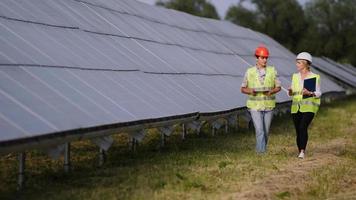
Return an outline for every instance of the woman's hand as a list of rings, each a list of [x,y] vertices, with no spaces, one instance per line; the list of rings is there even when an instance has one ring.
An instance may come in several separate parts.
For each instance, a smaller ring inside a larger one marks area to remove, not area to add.
[[[314,93],[304,88],[303,89],[303,95],[312,96],[314,96]]]

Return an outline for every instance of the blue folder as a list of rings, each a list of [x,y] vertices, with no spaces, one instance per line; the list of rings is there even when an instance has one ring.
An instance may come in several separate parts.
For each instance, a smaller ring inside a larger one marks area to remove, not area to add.
[[[305,79],[304,82],[304,88],[308,90],[308,91],[315,92],[316,88],[316,78],[311,78],[309,79]],[[303,98],[308,98],[312,96],[303,95]]]

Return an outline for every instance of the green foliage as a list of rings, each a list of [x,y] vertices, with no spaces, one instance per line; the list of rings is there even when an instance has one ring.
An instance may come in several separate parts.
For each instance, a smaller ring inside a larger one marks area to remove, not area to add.
[[[257,0],[251,0],[256,6],[258,11],[257,15],[259,19],[260,25],[259,31],[267,34],[281,43],[289,49],[293,51],[295,50],[301,38],[306,27],[306,24],[302,7],[298,3],[296,0],[267,0],[263,1]]]
[[[259,29],[259,24],[257,20],[257,16],[254,11],[252,11],[243,7],[241,3],[236,6],[233,6],[229,8],[225,17],[225,20],[227,20],[239,25],[246,27],[248,27],[252,29],[257,30]]]
[[[267,34],[295,53],[303,51],[308,51],[316,56],[326,56],[343,63],[350,63],[356,66],[356,39],[355,35],[356,31],[356,5],[354,0],[321,0],[309,1],[304,9],[300,6],[296,0],[250,0],[256,6],[256,10],[249,10],[245,8],[240,4],[230,7],[225,18],[233,23],[247,27]]]
[[[356,66],[356,39],[355,35],[356,31],[356,3],[352,0],[319,0],[309,1],[304,9],[298,4],[297,0],[250,0],[255,6],[257,10],[250,10],[242,6],[243,0],[238,5],[229,7],[225,19],[242,26],[267,34],[296,54],[302,51],[307,51],[316,56],[326,56],[341,63],[350,63]],[[189,13],[193,15],[210,18],[219,19],[218,15],[214,6],[206,0],[160,0],[155,4],[157,5]]]
[[[205,0],[177,0],[163,1],[161,0],[156,2],[156,5],[161,6],[163,6],[167,8],[173,9],[192,14],[197,16],[204,17],[208,18],[219,19],[219,17],[214,6],[210,3]]]
[[[257,0],[252,0],[252,3],[256,5],[256,11],[249,10],[245,8],[240,4],[239,5],[230,7],[225,18],[227,20],[229,20],[237,24],[242,25],[261,32],[265,33],[275,39],[282,44],[293,51],[295,51],[307,25],[304,16],[303,10],[296,0],[267,0],[263,1]]]
[[[309,22],[309,29],[299,48],[301,49],[305,49],[312,52],[316,55],[329,57],[341,62],[347,62],[356,65],[356,38],[354,34],[356,33],[356,5],[354,0],[342,0],[338,1],[334,0],[315,0],[306,5],[305,14]],[[308,42],[313,41],[312,44]]]
[[[219,169],[222,169],[227,167],[228,165],[233,164],[231,161],[223,161],[219,162]]]
[[[335,163],[330,166],[326,166],[319,169],[313,171],[311,176],[312,178],[308,185],[308,189],[304,195],[305,199],[326,199],[334,194],[340,193],[345,187],[351,187],[347,185],[350,180],[345,176],[352,175],[352,176],[356,175],[354,170],[352,170],[353,167],[349,165],[345,166],[344,164],[339,163]],[[346,200],[347,194],[342,195]],[[337,199],[339,198],[334,198]]]
[[[278,197],[280,199],[284,199],[292,197],[291,196],[291,195],[289,191],[284,191],[286,192],[281,192],[277,194],[276,193],[276,197]]]

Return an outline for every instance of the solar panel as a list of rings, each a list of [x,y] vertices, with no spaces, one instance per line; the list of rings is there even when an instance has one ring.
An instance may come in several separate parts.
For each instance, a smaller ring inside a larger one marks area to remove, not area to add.
[[[352,65],[348,63],[349,64],[343,64],[344,66],[353,71],[356,72],[356,67],[355,67]]]
[[[348,72],[344,70],[339,67],[332,64],[321,58],[315,57],[317,58],[313,58],[313,66],[314,66],[321,71],[322,71],[333,77],[338,79],[342,82],[346,83],[351,86],[354,87],[356,87],[356,76],[355,76]]]
[[[342,64],[336,62],[331,59],[324,57],[323,59],[332,64],[335,66],[336,66],[340,69],[346,71],[346,72],[351,74],[356,77],[356,68],[352,67],[351,68]]]
[[[0,154],[5,146],[21,144],[34,140],[40,144],[43,138],[64,138],[76,135],[84,136],[92,131],[117,129],[119,127],[138,125],[143,128],[145,123],[161,121],[161,125],[172,117],[181,123],[185,118],[203,114],[229,112],[235,109],[244,108],[247,96],[240,93],[240,85],[247,67],[254,65],[256,60],[253,54],[254,48],[263,42],[272,51],[269,63],[278,69],[283,87],[289,87],[291,76],[296,70],[294,64],[295,55],[267,36],[228,22],[202,18],[171,10],[150,6],[131,0],[123,0],[119,1],[79,0],[48,1],[44,0],[26,1],[7,1],[0,1],[0,30],[1,34],[0,67]],[[322,75],[322,92],[343,92],[343,89]],[[279,103],[291,100],[283,91],[276,96]]]

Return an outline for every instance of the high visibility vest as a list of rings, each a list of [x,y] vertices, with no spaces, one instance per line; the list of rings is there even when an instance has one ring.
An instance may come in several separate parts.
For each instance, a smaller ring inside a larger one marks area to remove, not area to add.
[[[271,66],[268,66],[265,68],[266,72],[264,82],[265,83],[261,83],[259,80],[259,75],[256,67],[250,67],[247,71],[247,87],[255,90],[258,93],[254,96],[252,95],[248,95],[247,106],[249,109],[258,110],[262,110],[268,108],[274,108],[275,106],[275,95],[267,96],[263,94],[263,91],[267,91],[273,89],[275,86],[276,72],[275,68]]]
[[[297,113],[298,111],[303,112],[308,112],[317,113],[318,110],[320,105],[320,98],[314,97],[303,98],[302,89],[303,91],[303,89],[300,84],[300,76],[298,73],[294,73],[292,77],[292,92],[293,96],[292,101],[291,113]],[[316,74],[312,74],[314,75],[308,76],[308,78],[316,78],[316,83],[320,85],[320,76]]]

